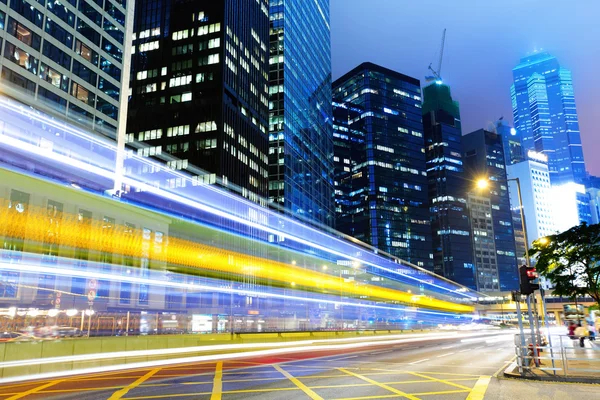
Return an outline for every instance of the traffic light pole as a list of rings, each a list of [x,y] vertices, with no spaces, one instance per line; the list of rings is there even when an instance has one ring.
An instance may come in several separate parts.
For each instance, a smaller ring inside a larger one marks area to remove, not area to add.
[[[538,343],[536,339],[535,327],[532,314],[532,310],[531,297],[534,295],[527,295],[528,316],[530,325],[531,337],[531,341],[535,366],[539,368],[538,349]]]
[[[514,296],[514,300],[516,304],[517,316],[518,323],[519,329],[519,334],[521,345],[519,353],[521,357],[519,364],[519,371],[522,375],[523,371],[523,361],[526,359],[523,356],[523,352],[527,352],[527,349],[525,339],[525,335],[523,325],[521,307],[521,296],[520,292],[513,292]]]

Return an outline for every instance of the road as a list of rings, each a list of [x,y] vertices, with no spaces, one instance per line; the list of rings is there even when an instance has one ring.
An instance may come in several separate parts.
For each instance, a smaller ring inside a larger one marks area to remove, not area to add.
[[[512,335],[503,335],[463,339],[434,339],[388,346],[376,346],[357,352],[306,352],[264,357],[258,357],[100,374],[0,386],[0,399],[83,399],[87,400],[152,399],[270,400],[275,399],[386,399],[390,398],[462,400],[467,399],[520,400],[600,398],[600,386],[590,385],[556,384],[498,379],[494,377],[513,358]]]

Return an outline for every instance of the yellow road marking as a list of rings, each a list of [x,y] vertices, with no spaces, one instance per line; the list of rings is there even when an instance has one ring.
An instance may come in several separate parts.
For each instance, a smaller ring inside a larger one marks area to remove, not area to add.
[[[416,371],[417,373],[421,373],[429,375],[441,375],[456,376],[460,376],[476,378],[478,379],[481,375],[475,374],[462,374],[456,373],[436,372],[424,372]],[[408,371],[400,370],[396,370],[396,372],[402,372],[409,373]]]
[[[491,376],[496,377],[497,377],[501,371],[505,370],[517,357],[516,354],[511,360],[507,362]]]
[[[345,398],[339,398],[335,400],[364,400],[375,399],[392,398],[396,398],[400,396],[396,394],[392,394],[394,395],[388,395],[368,396],[361,397]]]
[[[45,384],[20,393],[10,397],[4,400],[14,400],[22,398],[31,394],[33,394],[56,384],[63,382],[63,380],[55,380]]]
[[[353,376],[370,383],[392,392],[393,393],[400,395],[412,400],[420,400],[416,397],[411,395],[394,388],[385,384],[380,383],[376,381],[365,376],[354,373],[343,368],[337,368],[338,370],[347,374]]]
[[[139,378],[130,384],[115,392],[107,400],[119,400],[124,396],[131,390],[137,387],[161,370],[160,368],[156,368],[158,369],[153,369],[148,372],[143,376]]]
[[[209,395],[213,392],[195,392],[197,393],[174,394],[155,395],[151,396],[131,397],[127,397],[127,400],[157,399],[162,398],[166,398],[185,397],[205,395]],[[264,389],[242,390],[223,391],[222,394],[229,394],[252,393],[263,393],[279,391],[295,391],[300,389],[293,386],[293,388],[280,388]]]
[[[446,380],[440,379],[422,374],[414,372],[412,372],[406,371],[411,374],[422,378],[429,379],[433,382],[438,382],[442,383],[459,388],[460,389],[468,391],[471,391],[471,388],[466,386],[462,385]]]
[[[280,372],[282,374],[286,377],[313,400],[323,400],[322,398],[296,378],[286,371],[282,369],[279,365],[273,365],[273,368]]]
[[[491,380],[491,376],[481,376],[477,382],[469,395],[466,400],[483,400],[486,391],[489,384]]]
[[[215,370],[215,374],[213,382],[213,387],[212,391],[211,400],[221,400],[222,394],[222,383],[223,373],[222,371],[223,363],[224,362],[220,361],[216,363]]]
[[[459,393],[465,393],[470,391],[468,390],[453,390],[451,391],[445,391],[433,392],[429,392],[413,393],[413,395],[417,396],[436,395],[450,394]]]

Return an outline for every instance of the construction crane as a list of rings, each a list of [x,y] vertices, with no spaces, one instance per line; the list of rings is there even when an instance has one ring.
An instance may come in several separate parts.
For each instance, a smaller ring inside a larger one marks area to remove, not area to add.
[[[425,78],[428,82],[436,80],[434,81],[441,83],[442,81],[441,73],[442,65],[446,34],[446,29],[443,30],[439,59],[437,68],[435,71],[432,67],[432,63],[430,63],[428,68],[433,74],[433,76],[428,76]]]

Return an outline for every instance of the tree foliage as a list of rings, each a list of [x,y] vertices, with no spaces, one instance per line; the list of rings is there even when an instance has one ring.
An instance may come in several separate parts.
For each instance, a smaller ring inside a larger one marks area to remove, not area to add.
[[[555,286],[554,294],[573,298],[579,295],[587,295],[593,298],[600,305],[600,224],[590,225],[583,223],[566,231],[537,240],[533,243],[533,247],[530,251],[530,256],[536,259],[536,268],[539,274],[545,277]]]

